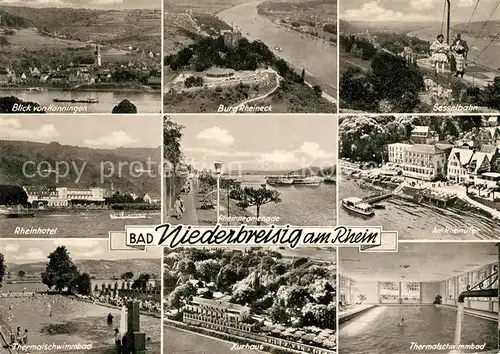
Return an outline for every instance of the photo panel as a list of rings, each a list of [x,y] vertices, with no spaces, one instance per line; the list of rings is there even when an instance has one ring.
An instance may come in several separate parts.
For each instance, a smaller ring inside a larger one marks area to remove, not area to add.
[[[417,352],[424,353],[498,353],[498,313],[499,309],[498,280],[499,251],[496,242],[455,242],[421,243],[408,242],[399,244],[398,252],[364,252],[354,248],[339,248],[339,293],[338,297],[339,341],[338,352],[342,354],[401,353]]]
[[[164,0],[164,83],[163,104],[165,113],[337,113],[337,0],[321,0],[284,2],[275,0],[262,2],[228,1],[212,1],[184,2]]]
[[[162,58],[161,47],[162,0],[124,0],[120,1],[72,0],[49,1],[27,0],[13,0],[0,2],[0,113],[16,113],[81,114],[96,113],[100,114],[123,113],[161,113]]]
[[[173,115],[164,117],[164,162],[165,166],[163,223],[205,226],[226,225],[262,225],[331,226],[336,225],[336,198],[337,120],[334,115],[251,115],[240,116],[214,115]]]
[[[376,113],[478,113],[499,112],[498,87],[500,72],[500,50],[498,32],[499,9],[496,1],[431,1],[421,2],[412,0],[388,1],[353,0],[339,2],[339,105],[341,113],[365,112]]]
[[[282,247],[246,247],[237,246],[218,248],[198,248],[190,247],[164,251],[163,276],[164,319],[163,336],[163,353],[192,352],[209,352],[213,354],[221,354],[236,351],[248,354],[257,352],[272,353],[316,353],[327,354],[336,353],[337,342],[336,337],[336,282],[336,248],[311,248],[305,247],[293,249]]]
[[[497,116],[451,116],[358,115],[354,116],[341,116],[339,122],[339,156],[340,160],[339,185],[339,224],[355,226],[381,226],[385,229],[398,231],[400,240],[484,240],[499,239],[500,217],[500,124]]]
[[[29,115],[0,116],[0,215],[2,225],[0,238],[53,238],[64,237],[87,238],[107,238],[110,231],[123,231],[127,224],[158,225],[161,221],[161,116],[88,115],[74,120],[62,115],[33,116]]]
[[[0,262],[3,274],[0,302],[1,340],[6,352],[69,353],[82,352],[104,354],[117,352],[117,342],[129,352],[136,352],[161,354],[161,251],[158,247],[140,251],[111,251],[107,239],[73,239],[3,239],[0,243]]]

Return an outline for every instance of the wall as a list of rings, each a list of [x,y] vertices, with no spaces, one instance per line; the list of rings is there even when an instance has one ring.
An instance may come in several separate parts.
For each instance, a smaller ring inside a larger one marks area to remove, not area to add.
[[[441,289],[441,283],[437,282],[434,282],[430,283],[422,283],[420,284],[421,294],[421,303],[426,304],[433,304],[437,295],[441,295],[442,298],[444,298],[444,291],[442,294]]]
[[[359,301],[356,295],[361,294],[365,295],[367,299],[363,303],[370,304],[379,304],[378,287],[378,282],[374,281],[356,281],[355,286],[352,290],[353,293],[351,299],[354,303]]]

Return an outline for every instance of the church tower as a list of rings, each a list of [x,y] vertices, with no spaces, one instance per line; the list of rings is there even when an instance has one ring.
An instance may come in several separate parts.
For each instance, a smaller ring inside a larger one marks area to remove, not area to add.
[[[101,65],[101,54],[99,46],[97,44],[95,54],[95,66],[100,67]]]

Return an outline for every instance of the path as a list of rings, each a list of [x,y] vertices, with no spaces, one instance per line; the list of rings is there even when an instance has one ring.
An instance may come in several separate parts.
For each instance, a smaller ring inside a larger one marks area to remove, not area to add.
[[[233,110],[233,114],[238,113],[241,108],[249,104],[249,103],[264,99],[266,98],[273,93],[279,88],[280,84],[281,78],[278,74],[278,73],[273,70],[271,70],[275,73],[276,77],[276,83],[272,90],[264,94],[254,98],[245,101],[240,104]]]
[[[186,225],[198,225],[198,219],[196,211],[196,206],[193,186],[192,185],[188,194],[181,196],[184,206],[184,213],[182,218],[178,220],[174,217],[170,217],[170,219],[165,221],[173,225],[185,224]]]
[[[332,103],[336,104],[337,102],[336,98],[324,92],[322,92],[322,97]],[[313,85],[307,82],[304,83],[309,86],[311,88],[313,88]],[[334,85],[330,85],[335,89],[337,89]]]

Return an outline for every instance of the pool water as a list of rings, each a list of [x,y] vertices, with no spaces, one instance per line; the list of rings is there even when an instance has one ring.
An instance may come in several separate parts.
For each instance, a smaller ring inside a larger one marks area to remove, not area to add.
[[[340,324],[339,339],[339,354],[355,353],[364,354],[379,353],[383,354],[428,353],[437,352],[430,350],[411,350],[411,343],[415,342],[421,345],[446,344],[453,344],[456,319],[456,310],[448,308],[430,306],[378,306],[345,322]],[[475,317],[465,314],[462,326],[461,344],[474,344],[481,345],[486,343],[484,350],[492,350],[497,348],[498,326],[497,321],[492,321]],[[406,326],[398,328],[398,323],[404,318]],[[440,353],[448,353],[441,349]],[[477,352],[477,350],[472,350],[468,352]]]
[[[28,328],[28,344],[64,344],[92,344],[93,349],[102,348],[99,352],[106,353],[104,349],[114,346],[113,334],[115,328],[119,326],[121,311],[90,303],[79,301],[59,295],[39,295],[35,298],[0,298],[0,321],[8,323],[11,328],[21,327],[21,332]],[[141,316],[141,329],[150,339],[150,348],[159,346],[161,339],[160,329],[161,323],[160,319],[147,316]],[[107,325],[107,316],[109,312],[114,316],[113,325]],[[148,350],[148,353],[159,352],[159,350],[154,351]],[[52,310],[52,316],[49,315]]]

